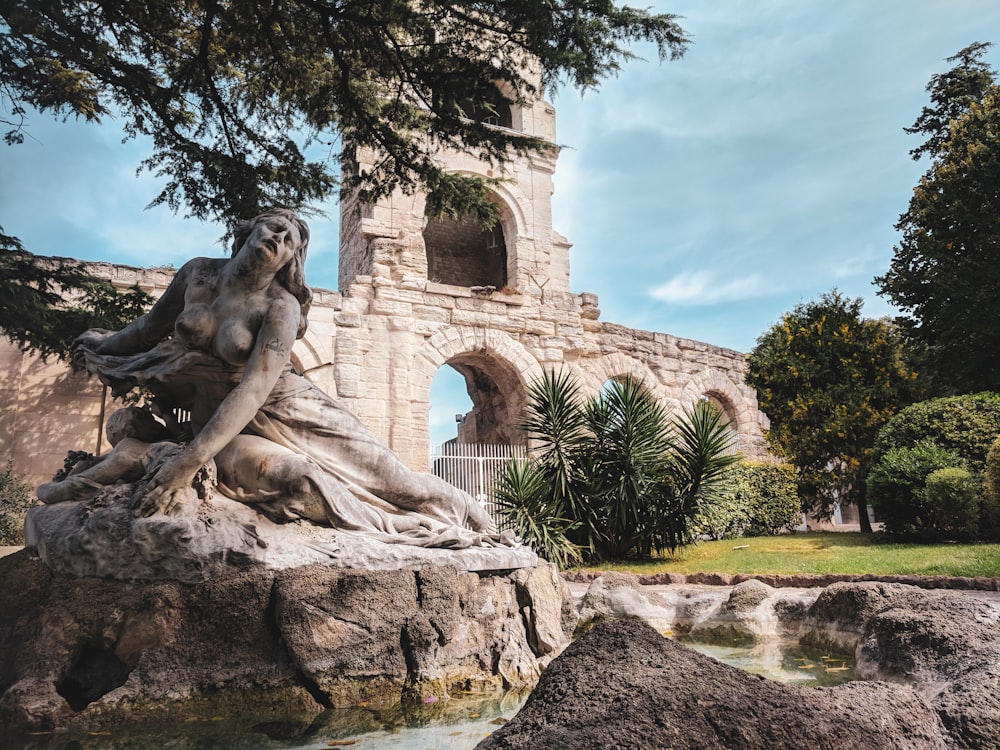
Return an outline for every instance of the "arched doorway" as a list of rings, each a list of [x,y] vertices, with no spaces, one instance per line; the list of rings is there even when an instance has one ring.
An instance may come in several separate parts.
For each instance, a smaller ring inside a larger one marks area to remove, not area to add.
[[[527,439],[518,426],[524,401],[523,386],[512,365],[483,350],[455,355],[439,368],[432,384],[429,420],[432,430],[454,418],[449,434],[453,437],[443,442],[432,441],[431,469],[433,473],[482,501],[494,517],[493,490],[496,474],[510,458],[525,456]],[[466,412],[456,411],[456,403],[471,406]],[[465,398],[454,392],[464,387]]]
[[[447,404],[443,408],[453,413],[456,426],[455,441],[467,444],[526,445],[526,437],[518,427],[524,403],[524,390],[517,373],[509,364],[485,351],[476,351],[457,355],[448,360],[435,377],[435,386],[443,376],[449,385],[432,391],[431,420],[434,424],[441,424],[440,405],[435,403],[435,393]],[[453,392],[463,384],[468,399],[457,398]],[[464,414],[454,411],[454,404],[472,405]],[[444,373],[449,369],[459,376]]]
[[[711,391],[702,395],[702,400],[706,401],[714,407],[728,425],[730,441],[730,452],[735,453],[740,452],[740,441],[738,427],[734,407],[728,398],[723,394]]]

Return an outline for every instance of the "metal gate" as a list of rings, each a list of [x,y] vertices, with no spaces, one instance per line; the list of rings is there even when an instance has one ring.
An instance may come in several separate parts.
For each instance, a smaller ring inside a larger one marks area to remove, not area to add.
[[[493,490],[497,473],[510,458],[524,458],[526,454],[526,447],[497,444],[461,443],[450,441],[435,448],[431,456],[431,467],[432,473],[471,495],[484,504],[492,517],[502,526],[496,512]]]

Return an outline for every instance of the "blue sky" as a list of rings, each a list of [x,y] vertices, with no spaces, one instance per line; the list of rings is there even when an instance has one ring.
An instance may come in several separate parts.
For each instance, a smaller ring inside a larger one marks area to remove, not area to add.
[[[674,0],[653,3],[654,10],[679,14],[694,43],[681,61],[657,63],[653,49],[637,49],[647,60],[627,63],[619,75],[591,93],[564,90],[556,97],[558,142],[564,146],[555,176],[554,227],[571,241],[571,289],[598,293],[603,320],[674,334],[744,351],[787,310],[834,287],[850,297],[863,297],[870,318],[893,313],[887,302],[876,295],[871,279],[887,269],[897,237],[893,226],[927,164],[913,162],[907,154],[920,140],[903,132],[927,101],[924,87],[932,74],[948,69],[944,59],[976,40],[1000,42],[1000,1],[982,0]],[[180,264],[192,256],[221,253],[219,227],[181,219],[163,208],[143,210],[158,191],[158,179],[134,171],[147,149],[145,142],[123,142],[113,120],[100,127],[36,116],[23,146],[0,147],[0,224],[35,253],[145,265]],[[331,204],[328,217],[313,219],[307,278],[315,287],[337,287],[337,207]],[[454,391],[453,384],[434,390],[435,440],[443,439],[466,402],[437,393]],[[1000,69],[1000,50],[993,48],[986,59]]]

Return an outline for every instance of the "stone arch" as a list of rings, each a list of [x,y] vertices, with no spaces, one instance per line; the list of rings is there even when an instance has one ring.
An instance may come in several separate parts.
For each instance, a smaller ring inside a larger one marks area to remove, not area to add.
[[[522,207],[527,203],[527,199],[516,186],[505,183],[501,183],[491,187],[491,191],[504,208],[502,212],[500,221],[504,224],[504,230],[508,240],[508,250],[517,238],[527,236],[528,232],[527,218]]]
[[[685,405],[690,406],[703,396],[711,396],[733,411],[732,416],[737,418],[741,412],[745,412],[745,397],[736,384],[721,371],[717,370],[706,370],[692,377],[685,385],[682,391],[682,400]]]
[[[305,335],[295,342],[291,356],[291,362],[296,371],[303,374],[323,366],[329,364],[332,358],[324,357],[321,353],[324,348],[320,342],[315,332],[311,329],[307,329]]]
[[[747,408],[745,395],[733,381],[728,378],[725,373],[716,370],[702,372],[687,382],[682,393],[683,406],[690,406],[700,399],[707,398],[720,407],[725,417],[739,436],[741,444],[746,443],[753,436],[755,431],[749,417],[751,411]]]
[[[502,208],[500,221],[504,224],[504,231],[510,242],[519,237],[526,237],[529,233],[528,221],[524,206],[528,206],[532,203],[516,183],[505,182],[490,186],[490,191]],[[422,227],[426,225],[426,194],[418,191],[411,195],[394,196],[394,201],[399,201],[399,210],[423,217]],[[449,173],[478,177],[484,176],[481,169],[468,168],[479,163],[470,161],[465,168],[448,169]]]
[[[621,352],[612,352],[600,357],[570,364],[570,366],[586,397],[596,396],[607,381],[613,379],[617,380],[630,375],[644,385],[657,399],[671,407],[675,406],[675,400],[670,398],[661,385],[659,379],[650,367],[644,362]]]
[[[525,437],[516,426],[525,404],[527,383],[542,375],[541,366],[522,345],[503,332],[469,327],[449,327],[438,332],[428,339],[412,361],[411,382],[414,401],[429,405],[431,383],[439,368],[445,365],[451,366],[464,376],[474,407],[472,417],[475,422],[466,429],[466,435],[473,437],[469,442],[497,442],[511,444],[525,444]]]
[[[516,274],[516,262],[518,239],[526,234],[526,222],[521,199],[510,190],[499,185],[490,190],[490,197],[499,207],[500,220],[491,229],[483,229],[472,217],[448,217],[432,218],[425,216],[422,231],[428,279],[434,281],[457,286],[492,286],[498,290],[511,285]],[[458,174],[477,174],[466,170],[454,170]]]

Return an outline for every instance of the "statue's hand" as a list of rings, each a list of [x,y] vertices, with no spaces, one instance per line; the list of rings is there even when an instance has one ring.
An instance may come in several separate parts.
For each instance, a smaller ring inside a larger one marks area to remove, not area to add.
[[[71,353],[76,354],[82,349],[90,350],[96,353],[100,353],[101,346],[106,339],[116,333],[105,329],[93,328],[82,333],[75,339],[71,345]]]
[[[165,461],[147,485],[144,493],[134,511],[134,515],[145,517],[160,512],[171,515],[190,501],[197,499],[197,491],[191,485],[199,466],[189,467],[183,453]]]
[[[86,352],[101,353],[102,345],[114,332],[103,329],[93,328],[84,332],[73,341],[70,348],[70,361],[74,370],[82,370],[87,369]]]

